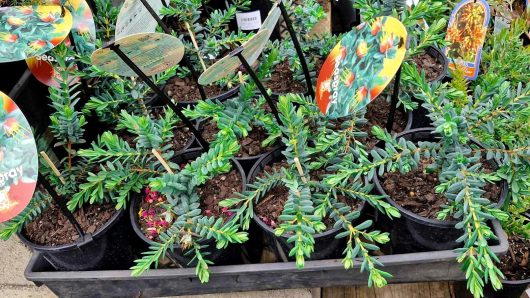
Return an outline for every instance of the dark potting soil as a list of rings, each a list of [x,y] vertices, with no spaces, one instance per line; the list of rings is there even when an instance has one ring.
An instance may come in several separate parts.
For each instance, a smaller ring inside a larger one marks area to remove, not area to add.
[[[365,144],[367,150],[371,150],[379,140],[371,134],[372,127],[376,125],[384,129],[386,128],[386,124],[390,110],[390,103],[386,101],[383,96],[378,96],[374,101],[367,106],[367,111],[364,117],[368,120],[364,127],[361,128],[361,130],[368,133],[368,136],[365,140],[361,142]],[[392,131],[394,133],[398,133],[404,131],[407,125],[408,118],[406,113],[399,109],[397,109],[395,115]]]
[[[435,58],[425,52],[420,54],[413,57],[413,61],[417,68],[421,73],[422,69],[425,73],[427,81],[432,82],[442,73],[443,69],[443,65],[439,63]]]
[[[75,229],[63,214],[57,206],[51,205],[39,216],[34,220],[26,225],[23,232],[31,242],[39,245],[50,246],[58,246],[72,243],[80,237]],[[79,223],[83,231],[87,233],[95,233],[101,227],[117,212],[114,204],[104,204],[100,205],[86,205],[72,213]]]
[[[201,199],[201,208],[204,216],[210,216],[228,218],[233,214],[227,208],[223,208],[219,206],[219,202],[228,198],[234,197],[236,192],[241,192],[243,188],[241,177],[237,170],[233,170],[225,174],[220,174],[209,180],[203,185],[197,188],[197,192]],[[167,206],[167,201],[166,197],[156,192],[145,189],[142,193],[142,200],[140,204],[141,209],[137,211],[139,216],[139,222],[141,229],[146,237],[154,241],[159,241],[159,235],[167,230],[174,219],[174,217],[167,223],[165,214]]]
[[[289,189],[282,184],[271,189],[260,201],[255,208],[255,211],[258,217],[266,224],[273,229],[278,226],[278,217],[282,214],[284,207],[289,195]],[[258,175],[261,179],[265,176],[264,172],[271,173],[273,170],[280,171],[282,167],[288,167],[287,161],[273,163],[272,166],[268,165],[264,167],[263,172]],[[327,172],[324,168],[319,170],[311,171],[309,174],[311,180],[320,181]],[[339,201],[349,205],[354,210],[358,208],[358,203],[342,195],[338,195],[337,197]],[[328,230],[332,228],[334,224],[334,220],[327,215],[322,221],[326,226]]]
[[[435,188],[439,183],[437,173],[426,173],[425,170],[429,163],[426,159],[422,159],[418,168],[405,174],[397,172],[388,172],[384,174],[382,186],[391,199],[404,208],[420,216],[431,219],[437,219],[438,212],[442,210],[442,205],[447,203],[446,197],[442,194],[435,194]],[[501,191],[500,186],[493,184],[487,184],[484,189],[486,192],[481,196],[493,202],[498,202]],[[449,216],[446,220],[453,220]]]
[[[263,141],[267,138],[267,132],[263,127],[259,126],[252,126],[252,129],[249,133],[247,137],[239,141],[240,149],[236,156],[240,158],[253,157],[270,151],[273,146],[263,147],[261,145]],[[202,128],[201,136],[207,141],[211,142],[215,140],[215,136],[219,131],[219,129],[214,121],[208,121]]]
[[[276,65],[271,74],[271,76],[268,80],[264,82],[265,87],[270,88],[273,92],[278,94],[297,93],[302,93],[306,92],[305,81],[299,81],[294,77],[294,73],[290,68],[288,61],[284,60]],[[317,76],[324,62],[323,59],[315,59],[315,71]]]
[[[242,191],[243,187],[241,175],[235,169],[225,174],[221,174],[208,181],[203,185],[197,189],[197,193],[201,196],[201,206],[204,215],[210,216],[212,215],[216,217],[230,217],[231,213],[228,208],[219,207],[219,202],[226,199],[235,197],[235,193]]]
[[[306,91],[305,85],[294,78],[294,74],[290,68],[288,61],[284,60],[283,62],[278,63],[272,71],[270,79],[264,82],[265,87],[269,88],[275,93],[281,94],[292,93],[302,93]]]
[[[509,240],[509,253],[504,256],[500,259],[499,269],[503,272],[507,280],[521,280],[530,279],[530,265],[529,261],[530,253],[530,241],[526,239],[515,236],[510,236],[508,240]]]
[[[186,145],[188,145],[193,136],[193,135],[189,128],[180,121],[175,126],[173,130],[173,137],[172,142],[173,144],[172,149],[175,151],[179,151],[185,149]],[[157,107],[152,109],[151,113],[156,117],[154,118],[159,118],[163,117],[163,108]]]
[[[187,77],[183,78],[174,77],[169,80],[164,89],[165,92],[173,99],[178,102],[196,102],[202,99],[198,88],[196,83],[192,79]],[[203,87],[208,98],[216,97],[229,90],[216,85],[207,85]]]

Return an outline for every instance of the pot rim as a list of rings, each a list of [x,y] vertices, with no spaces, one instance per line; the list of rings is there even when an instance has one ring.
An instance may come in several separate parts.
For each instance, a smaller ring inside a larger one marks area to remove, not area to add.
[[[149,239],[145,236],[140,227],[138,223],[138,214],[137,210],[138,203],[141,198],[139,193],[133,192],[130,206],[129,211],[130,222],[133,229],[137,236],[150,245],[158,242]],[[247,182],[247,178],[243,169],[239,162],[232,157],[231,161],[239,173],[241,177],[242,184],[242,188],[241,193],[243,193],[246,189]],[[193,153],[198,152],[200,157],[200,152],[204,152],[202,148],[192,148],[178,152],[174,159],[183,154],[188,153]],[[210,241],[205,239],[201,241]]]
[[[383,188],[380,182],[378,173],[373,178],[373,182],[378,192],[386,197],[386,201],[399,210],[399,212],[405,216],[409,219],[414,221],[420,223],[431,226],[454,227],[459,221],[453,219],[446,221],[435,219],[426,218],[404,208],[395,202],[386,192]],[[505,180],[503,178],[500,182],[501,192],[499,196],[499,200],[496,205],[496,208],[501,208],[504,204],[507,199],[508,193],[508,186]],[[418,128],[405,131],[396,135],[397,140],[398,139],[406,135],[417,133],[427,133],[433,134],[434,128],[425,127],[423,128]],[[470,141],[481,147],[484,147],[476,141],[472,140]]]
[[[48,246],[36,244],[32,242],[24,235],[23,230],[17,232],[19,239],[26,245],[37,251],[52,252],[57,252],[68,251],[73,249],[80,248],[90,243],[96,239],[100,238],[106,231],[112,227],[125,212],[125,208],[121,208],[114,213],[109,220],[94,233],[93,234],[85,232],[85,237],[83,238],[79,237],[77,240],[72,243],[65,244],[57,246]],[[90,235],[92,237],[86,237],[86,236]],[[78,240],[82,238],[82,242]]]
[[[286,148],[282,146],[278,146],[275,150],[267,153],[254,164],[249,173],[248,181],[249,185],[253,179],[257,174],[261,172],[258,167],[262,163],[264,159],[271,155],[276,155],[272,158],[279,156],[275,154],[282,153],[282,150]],[[277,238],[273,229],[262,221],[254,211],[253,219],[260,227],[264,229],[268,232],[274,234]],[[315,240],[324,237],[331,235],[342,229],[340,228],[333,228],[320,233],[312,235]],[[359,207],[356,211],[362,212],[366,205],[366,201],[360,201]],[[287,239],[291,236],[289,236],[284,234],[280,237]],[[364,182],[368,182],[366,178]]]

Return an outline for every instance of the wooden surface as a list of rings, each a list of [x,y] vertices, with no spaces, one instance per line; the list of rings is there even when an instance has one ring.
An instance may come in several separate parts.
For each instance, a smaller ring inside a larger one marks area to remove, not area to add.
[[[381,289],[379,289],[357,286],[359,287],[342,287],[324,288],[322,291],[322,298],[438,298],[455,297],[454,290],[451,283],[447,282],[433,282],[431,283],[421,283],[401,284],[389,285]]]

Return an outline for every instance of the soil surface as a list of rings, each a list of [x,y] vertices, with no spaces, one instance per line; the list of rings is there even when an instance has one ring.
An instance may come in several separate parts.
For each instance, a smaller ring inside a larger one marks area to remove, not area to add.
[[[236,169],[233,170],[225,174],[218,175],[197,189],[197,193],[201,196],[201,206],[204,215],[210,216],[212,215],[217,218],[222,216],[229,217],[231,216],[231,212],[229,212],[227,208],[223,208],[219,206],[219,202],[226,199],[235,197],[235,192],[241,192],[243,189],[242,177]]]
[[[439,63],[436,59],[427,53],[422,53],[413,57],[413,61],[420,72],[423,70],[425,73],[427,81],[431,82],[435,80],[443,71],[443,65]]]
[[[429,162],[423,158],[418,168],[405,174],[397,172],[388,172],[384,174],[382,185],[385,191],[391,199],[404,208],[422,217],[433,219],[437,219],[437,213],[442,210],[442,205],[447,203],[446,197],[442,194],[435,194],[435,187],[439,184],[437,173],[424,173]],[[494,184],[487,184],[484,189],[486,192],[481,196],[493,202],[498,202],[501,191],[500,187]],[[449,216],[446,220],[453,220]]]
[[[168,81],[164,89],[165,92],[173,99],[178,102],[196,102],[202,99],[197,85],[193,79],[188,77],[182,78],[174,77]],[[208,85],[204,86],[205,92],[208,98],[216,97],[229,90],[225,86],[225,88],[215,85]]]
[[[273,92],[278,94],[297,93],[302,93],[306,92],[305,81],[300,81],[296,80],[287,60],[284,60],[276,65],[271,74],[270,78],[264,82],[265,87],[270,88]],[[317,76],[325,60],[319,59],[315,59],[315,71]]]
[[[368,137],[362,142],[366,145],[367,150],[371,150],[379,140],[375,137],[371,135],[372,127],[376,125],[386,130],[386,124],[390,110],[390,103],[386,101],[383,96],[379,96],[367,106],[367,111],[364,117],[368,120],[364,127],[361,128],[361,130],[368,133]],[[393,126],[392,133],[399,133],[405,130],[407,124],[408,118],[407,114],[401,110],[397,109],[395,114]]]
[[[256,156],[263,153],[269,152],[273,146],[263,147],[261,145],[263,141],[267,138],[267,132],[263,127],[259,126],[252,126],[252,129],[249,133],[247,137],[239,141],[240,147],[240,151],[234,156],[241,158],[251,157]],[[219,131],[219,130],[215,122],[209,120],[202,128],[201,134],[204,139],[209,142],[215,141],[215,136]]]
[[[193,137],[193,135],[189,128],[180,121],[174,128],[173,131],[174,136],[172,142],[173,144],[172,149],[175,151],[179,151],[185,149],[185,148]],[[157,107],[152,109],[151,113],[156,117],[154,118],[159,118],[163,117],[163,108]]]
[[[53,246],[63,245],[72,243],[80,237],[73,226],[62,213],[59,208],[52,204],[41,215],[31,222],[26,225],[24,229],[24,233],[30,241],[38,245]],[[75,218],[78,222],[84,232],[93,234],[101,227],[117,212],[114,204],[104,204],[100,205],[86,205],[82,208],[77,210],[73,213]]]
[[[278,218],[282,214],[284,207],[289,195],[289,189],[282,184],[271,189],[260,201],[255,208],[255,211],[258,217],[266,224],[273,229],[277,227],[279,222]],[[272,165],[266,165],[263,170],[264,171],[257,176],[261,178],[265,176],[264,172],[271,173],[275,169],[278,173],[282,167],[288,167],[286,160],[274,163]],[[309,174],[311,180],[319,181],[324,175],[328,173],[324,168],[319,170],[311,171]],[[344,196],[338,195],[337,197],[339,201],[349,205],[354,210],[358,208],[358,202],[351,200]],[[332,228],[334,224],[334,220],[327,216],[322,221],[326,226],[328,230]]]
[[[508,240],[510,246],[508,254],[507,254],[500,259],[499,269],[503,272],[507,280],[521,280],[530,279],[530,266],[529,262],[530,248],[530,241],[516,236],[510,236]]]

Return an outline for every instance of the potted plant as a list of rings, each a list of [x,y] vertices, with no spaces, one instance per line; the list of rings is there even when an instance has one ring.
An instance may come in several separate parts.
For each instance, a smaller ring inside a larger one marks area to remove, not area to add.
[[[239,226],[230,212],[218,205],[219,201],[230,196],[237,191],[245,191],[246,174],[232,157],[239,148],[233,138],[226,141],[211,147],[209,151],[202,153],[198,150],[185,152],[176,158],[180,170],[174,174],[169,167],[167,173],[151,178],[149,184],[149,190],[141,201],[137,198],[134,204],[138,209],[131,209],[131,220],[137,234],[150,244],[149,248],[131,269],[133,276],[140,275],[153,265],[157,268],[159,259],[165,255],[182,266],[195,266],[197,275],[202,283],[209,280],[209,266],[215,262],[232,261],[236,253],[230,244],[245,242],[248,238],[247,233],[239,230]],[[156,226],[156,236],[151,232],[161,216],[166,224]],[[154,204],[150,201],[154,191],[156,199]]]
[[[502,207],[507,196],[506,181],[497,182],[506,176],[497,170],[499,165],[494,159],[501,155],[511,158],[518,156],[524,147],[501,151],[497,148],[485,147],[472,140],[474,129],[478,127],[491,127],[496,121],[493,116],[500,108],[508,114],[520,111],[530,89],[511,91],[508,83],[497,77],[497,82],[485,88],[477,87],[471,96],[440,83],[428,84],[413,67],[404,67],[404,71],[418,82],[418,96],[422,101],[435,128],[434,135],[427,131],[411,131],[398,140],[388,135],[377,132],[385,143],[385,148],[378,148],[371,152],[375,163],[379,169],[378,173],[372,173],[379,194],[389,195],[389,202],[397,206],[404,207],[406,202],[415,200],[416,204],[408,204],[406,208],[424,216],[409,217],[409,221],[420,224],[431,231],[422,234],[431,236],[437,228],[446,225],[445,231],[423,240],[419,230],[412,231],[415,240],[424,244],[430,239],[434,244],[443,240],[442,235],[451,237],[463,247],[456,250],[459,254],[458,261],[463,263],[462,269],[467,273],[468,288],[475,297],[481,297],[484,283],[490,283],[494,289],[500,289],[502,273],[494,264],[498,259],[489,249],[488,242],[493,239],[487,221],[495,218],[503,220],[508,216],[498,208]],[[450,235],[448,223],[424,219],[429,215],[438,220],[456,219],[454,229],[464,230],[459,238],[456,234]],[[434,205],[439,209],[434,212],[416,209],[419,204],[429,209]],[[412,178],[414,181],[409,189],[403,179]],[[385,173],[384,167],[391,170],[399,170],[401,174]],[[403,197],[405,201],[398,202],[396,195]],[[420,185],[430,185],[420,192]],[[398,187],[394,175],[401,179]],[[406,173],[413,171],[418,177]],[[407,229],[413,227],[411,223],[407,223]],[[428,191],[429,186],[435,191]]]
[[[39,188],[32,201],[24,211],[16,217],[2,225],[2,238],[7,239],[17,232],[24,243],[36,251],[40,251],[57,269],[70,270],[81,270],[103,268],[107,266],[121,267],[132,258],[132,251],[126,240],[128,233],[126,222],[123,221],[123,211],[116,211],[109,202],[110,198],[106,197],[97,204],[86,206],[76,206],[70,209],[85,235],[81,235],[66,219],[65,211],[52,201],[50,194]],[[49,87],[51,103],[54,113],[50,116],[51,122],[50,129],[56,142],[54,152],[49,149],[45,141],[39,142],[42,150],[53,156],[55,151],[65,156],[56,163],[58,175],[53,174],[48,165],[41,164],[40,171],[63,198],[69,199],[79,191],[80,181],[87,179],[87,170],[95,166],[79,157],[75,146],[83,143],[86,121],[83,115],[76,109],[79,99],[79,83],[69,86],[72,66],[75,61],[64,58],[72,56],[71,49],[61,44],[54,51],[59,68],[60,82],[59,87]],[[121,253],[116,255],[117,250]]]
[[[172,28],[188,39],[185,40],[186,51],[194,54],[188,56],[192,67],[204,70],[216,61],[217,57],[247,40],[250,36],[247,32],[227,32],[228,25],[234,19],[238,9],[244,10],[250,6],[250,1],[232,1],[225,10],[216,9],[201,18],[201,14],[205,8],[202,1],[188,1],[171,1],[168,7],[163,7],[160,14],[171,19]],[[198,87],[194,81],[187,66],[182,66],[177,69],[176,76],[170,79],[164,88],[168,95],[183,106],[192,105],[202,99]],[[237,73],[220,81],[216,84],[204,86],[204,90],[208,99],[217,100],[224,100],[236,94],[238,90],[237,84],[239,79]]]
[[[190,107],[185,110],[184,114],[191,119],[200,121],[199,125],[202,135],[206,140],[215,144],[219,142],[223,142],[228,138],[236,137],[240,145],[240,151],[235,154],[235,158],[239,161],[247,174],[257,160],[265,154],[273,149],[280,134],[278,126],[269,110],[265,100],[262,96],[255,98],[257,86],[252,82],[240,84],[238,97],[232,98],[222,102],[219,100],[213,100],[199,101],[195,107]],[[256,71],[259,78],[263,78],[270,70],[273,62],[278,55],[278,51],[273,51],[266,55]]]
[[[220,206],[232,208],[243,228],[248,229],[252,220],[263,230],[269,242],[276,243],[278,255],[285,261],[290,258],[294,259],[298,268],[303,268],[306,259],[331,257],[343,248],[343,264],[346,269],[352,268],[356,256],[363,259],[363,269],[369,272],[369,285],[384,286],[391,275],[376,267],[382,264],[369,253],[379,249],[376,243],[387,243],[389,234],[378,231],[366,231],[372,224],[371,220],[361,220],[360,216],[366,201],[391,216],[399,216],[396,209],[392,207],[379,196],[370,195],[373,186],[357,179],[334,185],[323,183],[326,179],[338,179],[335,172],[338,168],[330,167],[324,160],[328,159],[332,165],[339,161],[332,156],[342,157],[344,150],[350,154],[351,147],[363,146],[353,138],[364,134],[354,127],[361,122],[354,119],[344,122],[344,130],[332,129],[328,119],[321,117],[321,127],[314,138],[310,137],[309,115],[318,116],[318,107],[313,103],[309,103],[299,95],[289,94],[279,98],[279,107],[282,123],[283,142],[286,147],[282,152],[283,159],[277,151],[263,158],[252,171],[251,176],[254,180],[247,191],[234,198],[223,201]],[[260,176],[257,169],[266,169]],[[299,108],[295,107],[294,103],[300,103]],[[349,154],[344,158],[352,159]],[[315,147],[309,145],[310,141]]]

